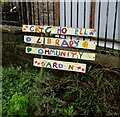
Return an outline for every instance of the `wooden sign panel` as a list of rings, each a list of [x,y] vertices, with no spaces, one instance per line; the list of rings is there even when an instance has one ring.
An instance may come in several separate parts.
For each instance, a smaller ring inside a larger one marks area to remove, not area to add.
[[[41,44],[50,45],[55,46],[70,47],[79,48],[90,49],[95,50],[96,48],[96,42],[90,41],[82,41],[74,39],[75,40],[66,39],[54,38],[48,37],[44,37],[30,36],[24,36],[24,42],[28,43]]]
[[[54,60],[44,59],[42,59],[34,58],[33,63],[34,66],[38,67],[47,68],[56,69],[70,71],[80,72],[85,73],[86,71],[86,64],[80,63],[67,62]]]
[[[32,36],[24,36],[24,42],[29,43],[40,44],[44,44],[44,37]]]
[[[57,34],[69,35],[82,36],[90,36],[95,37],[96,35],[96,30],[95,29],[91,29],[79,28],[63,27],[55,26],[43,26],[29,25],[23,25],[22,30],[24,32],[31,32],[42,33]]]
[[[95,59],[95,54],[94,53],[90,53],[76,52],[62,50],[58,50],[46,48],[40,48],[30,47],[26,47],[26,53],[35,54],[43,55],[50,56],[62,57],[67,58],[77,59],[88,60],[94,61]]]

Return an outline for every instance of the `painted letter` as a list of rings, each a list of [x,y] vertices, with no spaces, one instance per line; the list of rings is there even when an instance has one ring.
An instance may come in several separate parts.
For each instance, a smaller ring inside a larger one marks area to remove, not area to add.
[[[50,50],[50,54],[54,53],[55,56],[55,51],[54,50]]]
[[[58,66],[59,68],[63,68],[63,64],[59,64]]]
[[[40,33],[45,33],[41,30],[45,29],[43,27],[39,27],[39,29],[41,29]]]
[[[35,31],[35,32],[39,32],[39,29],[38,31],[39,27],[36,26]]]
[[[37,41],[37,43],[41,43],[40,39],[41,41],[40,37]]]
[[[69,65],[68,69],[72,69],[73,71],[74,66],[73,65]]]
[[[71,47],[73,47],[74,42],[73,41],[69,41],[70,48]]]
[[[34,30],[34,26],[31,26],[30,29],[31,32],[35,31]],[[33,29],[32,30],[32,28],[33,28]]]
[[[39,26],[35,28],[35,32],[43,33],[45,32],[42,32],[42,29],[45,29],[43,27],[39,27]],[[40,28],[41,30],[39,30]]]
[[[80,57],[81,58],[83,54],[84,53],[79,53]]]
[[[45,65],[45,63],[43,62],[41,64],[43,68]]]
[[[45,33],[51,33],[51,31],[48,32],[47,30],[53,27],[48,27],[45,29]]]
[[[49,37],[47,40],[47,44],[51,44],[51,39]]]
[[[58,68],[57,65],[57,63],[55,61],[53,64],[53,69],[54,67]]]
[[[64,35],[67,31],[67,28],[62,28],[62,32]]]
[[[39,54],[43,54],[43,49],[39,49],[38,52]]]
[[[77,56],[77,53],[75,53],[71,52],[73,59],[76,54]]]
[[[79,41],[75,41],[73,42],[77,45],[74,47],[78,47],[78,45]]]
[[[49,61],[46,66],[47,68],[49,64],[50,68],[51,68],[51,63]]]
[[[56,56],[59,56],[60,55],[60,51],[57,51],[56,49]]]
[[[84,35],[88,35],[86,32],[86,28],[84,34]]]
[[[61,51],[60,56],[66,56],[66,52],[62,52]]]
[[[61,34],[61,26],[59,29],[58,27],[58,32],[56,33],[60,34]],[[60,33],[59,33],[59,32],[60,32]]]
[[[45,55],[47,52],[49,56],[50,52],[49,50],[45,50]]]
[[[83,35],[82,31],[82,27],[80,30],[80,35]]]
[[[69,46],[66,40],[64,40],[61,45],[61,46],[66,45],[68,48]]]
[[[78,35],[78,29],[75,29],[75,35]]]
[[[58,38],[55,42],[55,45],[59,45],[60,40]]]

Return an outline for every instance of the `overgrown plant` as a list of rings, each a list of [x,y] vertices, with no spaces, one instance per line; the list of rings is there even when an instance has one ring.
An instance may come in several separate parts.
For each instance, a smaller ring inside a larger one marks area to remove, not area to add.
[[[64,109],[64,115],[67,116],[73,117],[74,113],[74,106],[72,105],[68,105],[68,107]]]
[[[30,92],[29,91],[30,103],[31,115],[32,116],[34,115],[36,117],[49,116],[49,117],[53,115],[56,116],[54,115],[59,115],[63,114],[63,110],[62,108],[64,103],[65,102],[56,97],[55,93],[52,87],[50,86],[49,81],[53,80],[53,75],[49,73],[45,73],[44,76],[38,76],[36,77],[34,86]]]
[[[3,117],[6,117],[7,115],[7,105],[10,100],[15,93],[17,92],[19,94],[23,95],[23,96],[27,94],[29,90],[31,90],[32,87],[34,83],[34,79],[36,76],[37,72],[36,70],[32,71],[34,70],[29,70],[29,68],[27,68],[27,65],[25,70],[23,70],[22,67],[16,67],[10,66],[12,67],[4,68],[3,67],[2,82],[3,80],[2,85],[2,106],[3,104],[2,109],[2,113]]]
[[[17,116],[15,115],[22,116],[27,116],[28,114],[28,101],[29,103],[28,98],[27,96],[21,96],[17,94],[19,93],[15,93],[9,101],[7,105],[7,115]]]
[[[74,73],[63,72],[57,71],[53,71],[53,73],[51,73],[45,72],[44,76],[41,76],[36,72],[34,70],[30,72],[26,70],[25,73],[19,66],[17,69],[11,68],[4,69],[3,80],[3,110],[4,117],[6,117],[5,116],[7,112],[6,106],[7,108],[7,103],[11,100],[16,91],[19,94],[25,95],[27,94],[29,98],[29,117],[51,117],[58,116],[62,117],[69,116],[73,116],[77,117],[80,116],[91,117],[89,116],[96,117],[106,117],[113,116],[119,117],[119,99],[118,94],[119,96],[120,69],[116,68],[103,68],[100,66],[89,66],[88,70],[86,74],[79,73],[79,78],[76,78],[76,74]]]

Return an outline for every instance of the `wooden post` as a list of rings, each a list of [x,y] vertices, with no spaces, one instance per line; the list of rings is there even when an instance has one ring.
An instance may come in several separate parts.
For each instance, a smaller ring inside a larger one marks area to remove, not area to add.
[[[59,26],[59,4],[58,0],[56,0],[55,4],[56,12],[55,10],[56,14],[56,20],[55,23],[56,21],[55,25],[58,26]]]
[[[40,75],[43,76],[44,74],[44,68],[41,67]],[[41,34],[41,37],[45,37],[45,34]],[[41,59],[44,59],[44,57],[45,56],[41,55]],[[43,48],[43,45],[41,45],[41,48]]]
[[[79,73],[76,74],[77,85],[79,88]],[[76,39],[79,40],[79,38],[80,37],[76,36]],[[76,49],[76,52],[79,52],[79,49]],[[78,58],[76,62],[79,63],[79,59]],[[79,94],[78,95],[79,97]]]
[[[94,28],[94,23],[95,17],[94,19],[95,15],[95,2],[91,2],[90,15],[90,28]]]

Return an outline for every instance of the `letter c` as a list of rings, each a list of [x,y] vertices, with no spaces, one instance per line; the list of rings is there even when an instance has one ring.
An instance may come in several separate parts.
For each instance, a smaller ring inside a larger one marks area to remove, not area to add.
[[[30,29],[31,32],[35,31],[34,30],[34,26],[31,26]],[[32,30],[32,28],[33,28],[33,29]]]

